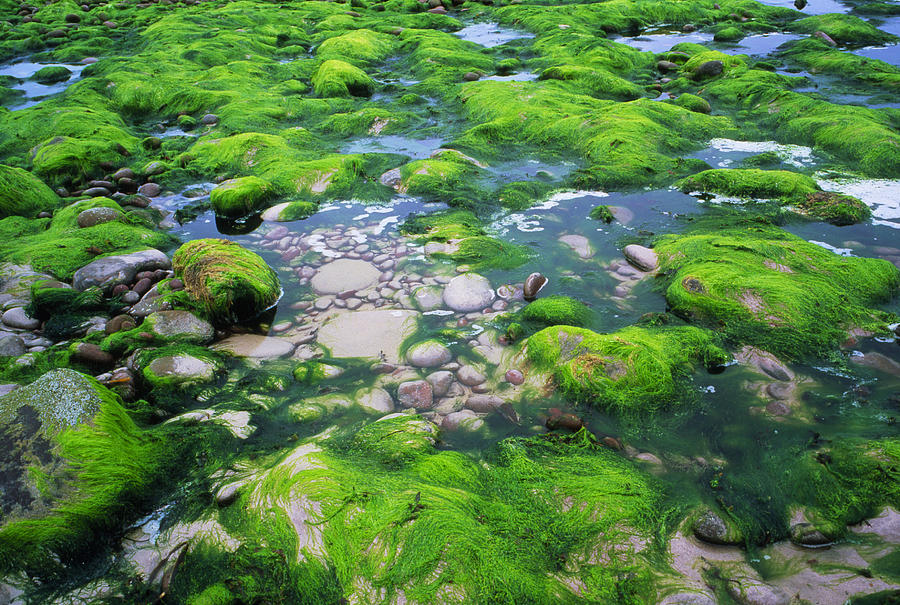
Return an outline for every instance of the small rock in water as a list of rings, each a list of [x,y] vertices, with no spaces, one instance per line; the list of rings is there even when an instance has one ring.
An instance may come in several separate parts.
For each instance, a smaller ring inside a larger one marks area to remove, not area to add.
[[[628,262],[642,271],[647,272],[655,270],[658,266],[658,256],[653,250],[636,244],[631,244],[624,247],[623,253]]]
[[[85,210],[78,214],[76,221],[80,228],[85,228],[108,222],[115,221],[123,217],[122,212],[113,208],[103,207],[98,207]]]
[[[435,397],[442,397],[447,394],[450,387],[454,380],[454,376],[452,372],[443,370],[428,375],[426,379],[432,386],[433,393]]]
[[[725,522],[721,517],[711,510],[706,510],[693,523],[692,528],[694,535],[701,540],[708,543],[720,545],[740,544],[740,537],[735,532],[730,530]]]
[[[27,315],[24,308],[20,307],[15,307],[4,312],[2,316],[2,323],[10,327],[19,329],[30,330],[36,329],[40,327],[41,322]]]
[[[479,311],[488,306],[493,302],[495,295],[490,283],[485,277],[475,273],[467,273],[454,277],[443,289],[443,300],[447,307],[458,312],[466,312]]]
[[[821,531],[815,528],[815,526],[809,523],[797,523],[790,527],[790,533],[791,541],[801,546],[818,547],[830,544],[833,540],[824,535]]]
[[[553,414],[546,420],[546,427],[551,430],[561,429],[575,432],[583,428],[584,424],[580,418],[570,413]]]
[[[469,397],[466,401],[465,407],[473,411],[484,413],[491,412],[499,408],[504,402],[501,398],[493,395],[487,395],[477,394]]]
[[[558,241],[570,247],[580,258],[585,259],[591,258],[594,254],[594,250],[589,241],[585,236],[574,234],[570,234],[568,235],[564,235],[558,238]]]
[[[367,410],[377,413],[391,413],[394,409],[394,405],[393,400],[388,392],[380,388],[376,387],[361,392],[357,396],[357,403]]]
[[[82,342],[76,346],[73,356],[75,360],[89,366],[100,369],[106,369],[112,367],[115,362],[115,358],[110,354],[104,351],[96,344]]]
[[[409,363],[417,367],[427,368],[440,366],[448,362],[452,359],[452,354],[450,350],[441,343],[435,340],[428,340],[412,346],[407,352],[407,359]]]
[[[485,382],[486,377],[474,367],[469,365],[462,365],[456,373],[458,381],[467,386],[472,386],[479,385]]]
[[[522,372],[515,369],[511,369],[506,372],[505,377],[506,381],[514,385],[520,385],[524,383],[524,376]]]
[[[471,410],[465,409],[447,414],[442,423],[441,428],[448,431],[462,430],[472,432],[476,431],[483,426],[484,421],[480,418]]]
[[[527,277],[524,283],[523,291],[524,299],[529,302],[535,300],[540,290],[544,288],[548,282],[548,279],[540,273],[534,272]]]
[[[826,33],[821,31],[815,31],[814,36],[820,39],[828,45],[832,47],[836,47],[837,43]]]

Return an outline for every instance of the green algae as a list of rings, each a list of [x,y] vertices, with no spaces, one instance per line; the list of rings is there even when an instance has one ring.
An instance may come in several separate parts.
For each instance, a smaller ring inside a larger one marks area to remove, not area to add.
[[[683,179],[676,184],[682,191],[687,193],[695,191],[710,192],[750,199],[761,199],[774,198],[789,201],[803,200],[809,195],[819,191],[819,187],[811,177],[798,173],[780,170],[736,169],[714,169],[702,172]]]
[[[706,232],[700,227],[688,234],[663,236],[656,241],[654,249],[659,256],[661,270],[665,275],[666,299],[673,312],[692,321],[713,327],[734,343],[754,344],[778,355],[796,359],[814,355],[828,357],[852,328],[882,332],[891,316],[875,309],[876,304],[890,299],[900,283],[900,272],[888,262],[878,259],[840,257],[829,251],[769,225],[750,222],[732,227],[718,225],[714,232]]]
[[[217,216],[232,218],[240,218],[260,209],[271,194],[271,185],[258,177],[248,176],[225,181],[217,186],[210,194],[210,202]]]
[[[897,37],[879,30],[871,24],[856,16],[844,14],[832,13],[807,17],[794,23],[792,27],[799,32],[813,34],[818,31],[822,31],[839,44],[862,46],[873,45],[880,45],[898,42]]]
[[[12,216],[25,216],[31,218],[40,212],[54,210],[61,202],[54,192],[35,176],[20,168],[0,165],[0,218]]]
[[[76,561],[104,540],[103,534],[118,525],[122,518],[132,515],[134,504],[140,502],[159,480],[167,449],[164,443],[140,430],[130,419],[116,396],[93,379],[70,370],[55,370],[34,383],[0,399],[5,417],[27,407],[36,410],[53,456],[63,464],[45,479],[56,482],[45,512],[37,516],[7,519],[0,531],[0,569],[7,572],[20,568],[38,576],[48,577],[58,572],[58,564]],[[43,493],[50,495],[46,486]]]
[[[344,61],[336,59],[329,59],[321,64],[312,77],[312,81],[316,94],[322,97],[340,97],[351,96],[368,97],[374,92],[375,84],[371,77],[362,70]]]
[[[231,322],[254,317],[275,304],[281,296],[280,282],[276,274],[261,257],[231,241],[216,239],[193,240],[178,249],[173,257],[173,266],[176,276],[184,281],[186,291],[191,298],[211,319],[221,322]]]
[[[591,322],[591,313],[589,308],[579,301],[565,296],[550,296],[541,298],[528,304],[522,311],[522,319],[546,326],[563,325],[581,327],[585,327]]]
[[[570,398],[622,416],[648,415],[662,409],[682,406],[694,400],[688,380],[694,367],[721,365],[728,355],[716,345],[716,337],[710,332],[692,326],[668,326],[654,327],[632,326],[607,334],[599,334],[587,329],[567,326],[556,326],[547,328],[531,336],[527,343],[528,357],[537,368],[552,374],[558,387]]]

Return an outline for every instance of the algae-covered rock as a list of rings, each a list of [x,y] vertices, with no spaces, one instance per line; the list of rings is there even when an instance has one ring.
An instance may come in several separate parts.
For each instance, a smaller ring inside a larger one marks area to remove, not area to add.
[[[551,296],[536,300],[528,305],[522,312],[522,318],[545,326],[562,325],[585,327],[590,323],[591,315],[590,309],[580,301],[564,296]]]
[[[24,569],[37,575],[52,574],[58,561],[68,562],[103,541],[100,534],[124,514],[131,514],[134,506],[156,480],[165,447],[150,440],[128,417],[117,396],[89,377],[68,369],[52,370],[32,383],[0,398],[0,430],[7,445],[1,453],[6,480],[2,496],[3,516],[0,531],[0,570]]]
[[[215,376],[223,369],[223,365],[218,357],[207,349],[191,345],[181,344],[155,349],[142,350],[138,352],[135,365],[141,368],[142,377],[151,388],[167,390],[182,389],[202,385],[214,380]]]
[[[50,84],[65,81],[71,77],[72,73],[67,67],[60,65],[52,65],[41,68],[31,76],[32,80],[45,84]]]
[[[210,202],[217,216],[221,216],[229,218],[240,218],[259,210],[272,193],[272,186],[261,178],[253,176],[246,176],[225,181],[213,189],[210,194]]]
[[[728,355],[716,345],[713,333],[691,326],[661,327],[630,326],[609,334],[599,334],[587,329],[568,326],[553,326],[536,333],[528,339],[527,352],[529,359],[541,370],[551,373],[562,391],[576,400],[588,402],[602,409],[625,415],[647,414],[663,408],[679,406],[692,399],[686,381],[694,367],[719,365]]]
[[[679,106],[694,112],[705,114],[709,114],[711,111],[711,107],[708,101],[699,96],[687,93],[682,93],[675,99],[674,103]]]
[[[733,342],[754,345],[788,358],[827,353],[844,340],[849,329],[885,330],[891,316],[875,309],[879,302],[889,300],[900,284],[900,271],[889,262],[877,259],[842,257],[775,227],[759,224],[742,227],[728,227],[719,224],[707,231],[701,226],[689,234],[662,236],[653,247],[659,255],[661,271],[667,275],[666,300],[675,313],[692,321],[708,325],[720,331]]]
[[[0,218],[11,216],[19,216],[32,217],[43,211],[52,211],[59,203],[59,198],[43,181],[23,169],[0,164]]]
[[[375,86],[375,81],[361,69],[344,61],[336,59],[332,59],[323,62],[312,76],[312,81],[316,94],[322,97],[342,97],[349,96],[368,97],[373,93]]]
[[[277,275],[260,256],[231,241],[218,239],[202,239],[189,242],[177,250],[173,258],[173,265],[176,276],[184,282],[186,291],[194,302],[199,305],[210,318],[222,322],[236,321],[252,318],[276,304],[281,294],[280,282]]]
[[[871,211],[867,205],[857,198],[851,196],[833,192],[819,191],[806,196],[805,200],[797,203],[798,208],[805,214],[811,217],[817,218],[832,224],[841,226],[859,223],[864,221],[871,217]]]
[[[820,190],[815,181],[809,176],[793,172],[780,170],[738,169],[712,169],[693,175],[678,182],[677,186],[684,192],[692,192],[699,191],[752,199],[782,199],[790,201],[800,200]]]

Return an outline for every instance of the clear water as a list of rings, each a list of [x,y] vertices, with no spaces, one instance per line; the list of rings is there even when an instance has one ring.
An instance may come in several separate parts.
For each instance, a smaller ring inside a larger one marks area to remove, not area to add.
[[[0,66],[0,76],[10,76],[18,80],[7,87],[9,88],[22,91],[25,95],[13,101],[8,109],[15,111],[36,105],[41,101],[51,96],[61,93],[81,78],[81,73],[87,65],[81,64],[37,63],[26,60]],[[28,79],[41,69],[49,66],[62,66],[67,68],[72,74],[67,80],[50,84],[43,84]]]
[[[886,62],[896,67],[900,67],[900,45],[882,47],[869,47],[853,50],[853,54]]]
[[[490,48],[504,44],[515,40],[532,38],[535,36],[531,33],[501,26],[497,23],[493,22],[485,22],[481,23],[476,23],[465,27],[453,34],[464,40],[470,41],[485,47]]]
[[[632,47],[645,52],[661,53],[666,51],[676,44],[685,42],[689,43],[706,44],[711,43],[714,35],[710,33],[698,32],[685,33],[677,32],[662,32],[660,33],[645,33],[639,36],[616,38],[614,40],[619,43],[626,44]]]
[[[429,138],[419,139],[396,135],[378,135],[380,136],[364,137],[350,140],[341,148],[340,153],[348,154],[363,153],[391,153],[404,155],[414,159],[421,159],[429,157],[432,153],[443,145],[444,141],[440,138]]]
[[[830,13],[847,13],[853,8],[835,0],[809,0],[806,7],[805,6],[801,12],[807,15],[820,15]],[[761,0],[762,3],[772,6],[777,6],[796,10],[793,0]]]

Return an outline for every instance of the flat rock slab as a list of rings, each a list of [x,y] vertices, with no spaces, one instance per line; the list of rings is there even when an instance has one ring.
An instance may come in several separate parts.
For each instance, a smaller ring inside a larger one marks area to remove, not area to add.
[[[217,368],[215,364],[188,354],[177,355],[155,358],[148,366],[148,370],[158,377],[171,379],[180,384],[191,384],[209,381],[213,379]]]
[[[591,258],[594,254],[594,250],[589,241],[585,236],[574,234],[560,236],[558,240],[562,243],[570,247],[580,258],[585,259]]]
[[[154,249],[149,249],[129,254],[104,257],[96,260],[76,271],[73,277],[73,286],[80,291],[96,286],[107,289],[119,284],[132,283],[138,272],[171,268],[171,261],[164,253]]]
[[[287,339],[247,334],[241,334],[229,337],[211,346],[211,349],[230,353],[237,356],[264,359],[285,357],[294,351],[295,345]]]
[[[476,273],[468,273],[454,277],[445,287],[443,293],[443,300],[447,307],[458,312],[470,312],[482,310],[493,302],[495,294],[488,279]]]
[[[318,330],[318,344],[330,350],[332,356],[336,358],[348,358],[353,357],[382,359],[388,363],[396,364],[401,362],[400,348],[403,341],[415,331],[418,313],[410,310],[373,310],[369,311],[351,311],[338,314],[327,321]]]
[[[378,283],[381,272],[376,266],[363,260],[339,259],[321,267],[316,274],[310,281],[313,290],[318,294],[337,294],[347,291],[362,290]]]

